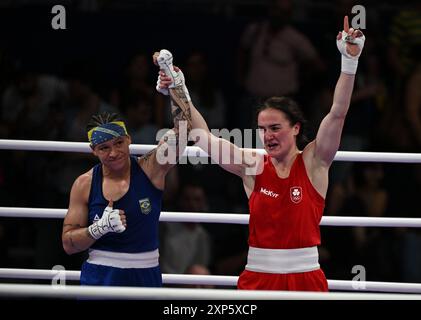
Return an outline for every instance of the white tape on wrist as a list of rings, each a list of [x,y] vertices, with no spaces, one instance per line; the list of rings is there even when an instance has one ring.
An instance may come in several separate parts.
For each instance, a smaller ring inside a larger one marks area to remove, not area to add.
[[[160,67],[160,69],[164,71],[166,75],[172,78],[172,83],[169,87],[169,88],[173,88],[182,84],[181,80],[178,73],[174,70],[173,63],[173,58],[172,53],[165,49],[162,49],[159,54],[157,60],[158,64]]]
[[[188,90],[185,84],[184,83],[184,75],[183,78],[183,83],[182,88],[188,102],[192,101],[191,100],[191,98]]]
[[[109,232],[114,232],[119,233],[123,232],[126,228],[123,224],[120,217],[118,208],[117,210],[107,206],[104,211],[101,219],[97,221],[88,227],[88,231],[93,239],[97,240]]]
[[[103,232],[101,227],[99,226],[97,222],[94,223],[88,227],[88,231],[90,235],[93,239],[97,240],[103,236],[106,232]]]
[[[343,55],[342,54],[341,67],[341,71],[344,73],[352,75],[355,75],[357,70],[358,64],[358,59],[351,59]]]
[[[342,38],[336,41],[338,49],[342,56],[341,67],[341,71],[347,74],[351,74],[352,75],[356,74],[357,69],[358,65],[358,59],[362,52],[364,45],[365,40],[365,36],[363,35],[360,37],[355,38],[351,37],[344,31],[342,31]],[[360,48],[360,52],[357,55],[353,56],[348,53],[346,49],[346,42],[356,44]]]
[[[177,72],[174,70],[173,63],[173,57],[171,52],[165,49],[162,49],[159,54],[157,60],[159,67],[164,71],[166,75],[172,78],[172,84],[168,88],[182,87],[183,92],[188,102],[192,101],[191,100],[189,92],[185,84],[185,80],[184,75],[181,70]],[[169,90],[165,88],[160,88],[160,76],[158,76],[156,90],[161,93],[165,95],[169,95]]]

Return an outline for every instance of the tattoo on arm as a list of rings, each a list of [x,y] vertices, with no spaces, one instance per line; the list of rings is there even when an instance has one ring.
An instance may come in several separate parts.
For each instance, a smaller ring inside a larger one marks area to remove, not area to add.
[[[179,153],[179,148],[187,146],[188,141],[184,141],[180,141],[180,137],[184,137],[184,133],[182,130],[186,131],[187,140],[190,132],[192,128],[192,118],[189,99],[187,97],[182,87],[181,86],[170,89],[171,97],[171,108],[174,126],[173,130],[175,134],[175,141],[173,142],[176,148],[176,160],[178,163]],[[180,129],[180,125],[182,126],[187,124],[187,128],[181,127]]]
[[[171,91],[172,113],[175,130],[174,131],[178,134],[179,122],[182,121],[187,121],[187,135],[192,128],[192,118],[191,114],[190,103],[187,98],[186,94],[181,86],[169,90]]]
[[[192,128],[192,117],[190,108],[191,104],[186,94],[181,86],[170,89],[171,101],[171,110],[174,126],[172,130],[168,131],[161,141],[160,146],[152,150],[141,157],[142,160],[148,161],[151,156],[156,155],[160,160],[162,155],[162,160],[168,160],[167,156],[171,158],[174,156],[175,164],[179,159],[179,150],[186,147],[188,141],[180,140],[180,138],[187,139]],[[166,147],[160,148],[163,141]],[[170,152],[172,156],[168,156]],[[158,162],[162,164],[159,159]]]
[[[152,154],[156,152],[156,149],[152,149],[152,150],[141,156],[141,159],[144,159],[146,162],[152,155]]]

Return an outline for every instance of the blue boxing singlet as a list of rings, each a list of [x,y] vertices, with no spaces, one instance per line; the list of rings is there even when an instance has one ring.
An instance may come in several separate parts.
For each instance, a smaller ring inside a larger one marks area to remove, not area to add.
[[[136,157],[130,157],[131,164],[130,173],[130,183],[129,188],[125,195],[113,203],[113,208],[124,210],[126,216],[127,226],[125,231],[121,233],[109,232],[95,242],[89,250],[89,259],[82,265],[81,284],[90,285],[144,286],[155,287],[162,286],[162,279],[158,261],[159,254],[158,249],[159,241],[158,228],[161,209],[162,191],[154,186],[139,165]],[[108,200],[104,198],[102,187],[103,179],[102,164],[98,164],[93,169],[92,180],[88,206],[89,210],[88,223],[91,224],[101,218],[104,210],[108,204]]]

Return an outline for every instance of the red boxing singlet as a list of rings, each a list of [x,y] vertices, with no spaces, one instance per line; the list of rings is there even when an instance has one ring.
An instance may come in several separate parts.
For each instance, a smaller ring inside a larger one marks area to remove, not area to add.
[[[319,224],[322,217],[325,203],[324,199],[315,189],[308,178],[301,153],[299,153],[294,161],[288,178],[279,178],[269,156],[265,156],[263,172],[255,177],[255,186],[249,200],[250,217],[249,226],[249,246],[257,248],[270,249],[293,249],[313,247],[320,244],[320,233]],[[327,282],[322,269],[312,271],[296,273],[268,273],[245,270],[241,275],[238,282],[238,288],[242,289],[314,291],[327,291]]]

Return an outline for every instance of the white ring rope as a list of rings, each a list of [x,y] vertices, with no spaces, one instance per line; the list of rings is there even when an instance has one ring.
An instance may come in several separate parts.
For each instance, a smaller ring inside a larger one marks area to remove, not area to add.
[[[308,300],[379,300],[421,300],[421,295],[363,293],[328,293],[265,291],[256,291],[197,289],[148,288],[65,286],[4,284],[0,284],[0,295],[13,296],[22,296],[78,298],[143,299],[186,299],[247,300],[269,299]],[[79,152],[90,153],[89,143],[77,142],[44,141],[24,140],[10,140],[0,139],[0,149],[13,150]],[[334,226],[412,227],[421,227],[421,219],[409,218],[336,217],[328,216],[322,218],[321,225]],[[351,290],[387,292],[421,293],[421,284],[359,281],[328,280],[330,290]],[[249,224],[249,215],[226,213],[162,212],[159,221],[165,221]],[[334,160],[343,161],[421,163],[421,153],[352,152],[338,151]],[[215,276],[163,274],[163,283],[170,284],[210,285],[236,286],[238,277],[232,276]],[[37,270],[24,269],[0,269],[0,278],[41,279],[51,279],[61,272],[65,272],[66,280],[79,280],[80,271]],[[40,218],[62,218],[66,215],[67,209],[25,208],[0,207],[0,216],[11,217]],[[183,155],[190,157],[208,157],[207,153],[195,146],[186,148]],[[144,154],[156,147],[155,145],[130,145],[131,154]],[[264,149],[255,149],[260,153],[264,153]]]
[[[38,285],[16,284],[0,284],[0,296],[15,297],[33,297],[56,298],[75,298],[118,299],[126,299],[193,300],[421,300],[421,295],[417,294],[398,294],[376,293],[353,293],[331,292],[304,292],[282,291],[259,291],[228,289],[198,289],[176,288],[151,288],[117,287],[91,286],[61,285]]]
[[[90,153],[92,151],[87,142],[75,142],[53,141],[23,140],[0,139],[0,149],[9,150],[47,151],[76,152]],[[334,159],[336,161],[352,161],[356,162],[360,161],[369,162],[382,162],[405,163],[421,163],[421,153],[402,153],[380,152],[367,152],[345,151],[338,151]],[[208,157],[208,154],[197,147],[193,146],[188,146],[184,152],[183,156],[194,157]],[[149,145],[131,144],[130,149],[132,154],[145,154],[157,146],[155,145]],[[254,150],[260,153],[265,153],[264,149],[256,149]]]
[[[92,150],[87,142],[76,142],[54,141],[26,140],[14,140],[0,139],[0,149],[9,150],[45,151],[75,152],[87,153],[91,153]],[[134,144],[130,144],[130,153],[139,155],[147,153],[156,147],[156,145]],[[203,152],[199,147],[189,146],[186,149],[183,155],[191,157],[201,156],[202,157],[208,157],[207,153]]]
[[[329,290],[344,291],[358,291],[381,292],[408,293],[421,293],[421,283],[378,282],[372,281],[329,280],[327,280]],[[54,278],[59,278],[71,281],[79,281],[80,277],[80,271],[57,270],[39,269],[24,269],[0,268],[0,278],[15,279],[29,279],[50,280]],[[162,274],[163,284],[193,285],[237,286],[238,276],[206,275],[174,274]]]
[[[388,217],[384,218],[376,217],[356,217],[334,216],[323,216],[320,225],[325,226],[354,226],[377,227],[421,227],[421,218],[396,218]],[[187,222],[210,223],[249,224],[249,214],[221,213],[178,212],[161,212],[160,219],[161,222]],[[0,207],[0,217],[38,218],[64,218],[67,212],[67,209],[33,208],[11,207]]]

